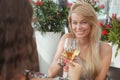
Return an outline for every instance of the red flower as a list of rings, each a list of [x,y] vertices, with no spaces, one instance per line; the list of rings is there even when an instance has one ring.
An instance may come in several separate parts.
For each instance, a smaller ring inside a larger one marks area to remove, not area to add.
[[[106,28],[111,28],[111,26],[110,25],[106,25]]]
[[[102,33],[102,35],[107,35],[109,33],[105,30],[103,30]]]
[[[40,1],[38,1],[34,3],[38,6],[41,6],[42,4],[42,2]]]
[[[101,22],[99,22],[99,24],[102,28],[103,27],[103,23]]]
[[[98,7],[101,9],[104,9],[105,8],[104,4],[102,4]]]

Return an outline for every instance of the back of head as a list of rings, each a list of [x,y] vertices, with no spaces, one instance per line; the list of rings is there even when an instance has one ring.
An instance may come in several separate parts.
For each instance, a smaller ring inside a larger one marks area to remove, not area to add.
[[[33,12],[32,7],[30,4],[28,0],[0,0],[0,78],[2,78],[2,80],[19,80],[19,78],[15,78],[15,75],[19,75],[19,74],[24,72],[25,69],[28,69],[35,70],[37,66],[38,68],[38,59],[37,55],[36,46],[35,42],[33,38],[33,29],[31,25],[31,21]]]

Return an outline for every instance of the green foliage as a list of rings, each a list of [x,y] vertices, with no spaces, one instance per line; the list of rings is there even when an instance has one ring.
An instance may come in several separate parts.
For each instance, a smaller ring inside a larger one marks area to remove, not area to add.
[[[102,22],[99,22],[101,29],[102,27],[102,31],[101,35],[102,33],[101,40],[104,41],[111,42],[113,46],[114,45],[117,45],[116,53],[115,56],[116,57],[118,53],[118,50],[120,50],[120,23],[116,18],[116,16],[112,16],[112,18],[108,17],[110,18],[110,22],[109,23],[104,25]]]
[[[34,22],[35,28],[40,31],[44,33],[45,32],[62,32],[64,27],[64,26],[68,25],[67,17],[68,13],[68,8],[67,6],[63,7],[61,7],[57,4],[52,1],[54,0],[42,0],[44,1],[33,2],[33,5],[32,3],[34,10],[34,17],[38,18],[36,19],[38,20]]]
[[[120,48],[120,21],[119,23],[117,19],[112,19],[112,28],[110,28],[110,32],[108,34],[108,38],[111,43],[112,41],[112,45],[115,45],[113,44],[118,45],[117,48],[115,58],[117,56],[118,52],[118,51]]]

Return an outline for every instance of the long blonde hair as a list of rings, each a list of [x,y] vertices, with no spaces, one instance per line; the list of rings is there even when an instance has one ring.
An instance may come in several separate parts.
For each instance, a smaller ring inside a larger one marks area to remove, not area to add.
[[[74,3],[71,8],[69,12],[68,20],[69,22],[69,27],[71,31],[71,33],[75,34],[72,32],[71,19],[71,14],[73,13],[77,13],[81,15],[87,19],[90,23],[91,29],[91,31],[89,35],[90,45],[90,50],[86,57],[86,67],[89,74],[93,79],[96,77],[99,71],[101,66],[100,66],[101,64],[99,52],[99,42],[101,35],[100,36],[101,32],[101,28],[99,27],[97,18],[96,13],[92,6],[91,5],[91,4],[85,2],[81,3],[80,2],[78,3]]]

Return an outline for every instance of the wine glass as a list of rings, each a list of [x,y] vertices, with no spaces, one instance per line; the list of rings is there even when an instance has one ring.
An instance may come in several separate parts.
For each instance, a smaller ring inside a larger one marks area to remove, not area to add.
[[[70,61],[72,61],[75,57],[79,55],[80,51],[79,41],[77,39],[73,38],[66,38],[64,44],[64,54],[65,58],[69,60]],[[63,77],[67,79],[69,78],[68,73],[69,72],[65,71],[63,73]]]

